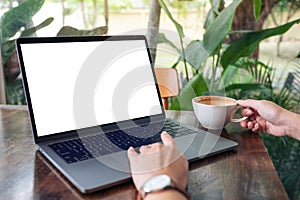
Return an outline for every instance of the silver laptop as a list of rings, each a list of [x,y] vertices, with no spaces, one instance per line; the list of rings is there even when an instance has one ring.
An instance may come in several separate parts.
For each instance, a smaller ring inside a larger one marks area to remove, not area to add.
[[[70,37],[32,38],[21,38],[16,41],[17,48],[34,139],[38,149],[73,184],[83,193],[88,193],[113,186],[130,180],[130,169],[126,150],[131,146],[138,150],[141,145],[149,144],[155,142],[161,142],[160,137],[161,130],[166,130],[173,136],[180,151],[191,161],[236,148],[237,143],[207,132],[193,128],[170,119],[166,119],[159,92],[150,56],[146,38],[140,35],[125,36]]]

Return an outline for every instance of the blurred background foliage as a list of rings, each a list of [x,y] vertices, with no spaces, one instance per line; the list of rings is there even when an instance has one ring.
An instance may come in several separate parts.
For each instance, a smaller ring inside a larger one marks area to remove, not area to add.
[[[249,98],[270,100],[285,108],[299,113],[300,93],[300,60],[295,52],[294,62],[289,65],[289,73],[285,81],[280,87],[276,82],[275,76],[276,68],[270,63],[265,63],[259,60],[256,51],[258,51],[259,43],[263,40],[276,35],[280,35],[279,41],[277,47],[278,49],[284,33],[289,30],[292,26],[299,23],[299,18],[292,22],[288,18],[279,25],[269,29],[247,30],[236,30],[233,32],[232,27],[227,25],[233,23],[233,14],[241,2],[236,1],[229,6],[220,10],[220,6],[216,5],[210,10],[217,10],[213,19],[206,19],[206,29],[202,39],[194,40],[189,43],[185,46],[175,44],[161,33],[159,42],[168,45],[178,53],[178,58],[176,62],[170,66],[178,69],[185,68],[183,71],[185,79],[183,85],[180,95],[170,100],[171,105],[170,108],[177,110],[192,110],[191,102],[191,98],[208,93],[220,93],[224,95],[224,89],[226,95],[238,99],[245,99]],[[261,133],[262,138],[270,156],[291,200],[292,199],[300,199],[300,172],[299,168],[300,156],[300,141],[286,137],[276,137]],[[185,36],[182,26],[173,18],[171,13],[165,3],[161,0],[160,3],[162,7],[176,27],[179,37],[183,40]],[[284,7],[287,10],[295,9],[295,5],[291,6],[291,1],[280,2],[278,9],[282,12],[283,5],[288,5],[293,8]],[[242,34],[233,40],[225,40],[233,34]],[[180,65],[181,61],[185,63]],[[253,15],[257,15],[254,11]],[[259,19],[259,15],[255,17]]]
[[[288,76],[281,80],[275,80],[276,67],[273,67],[271,63],[265,63],[259,59],[258,54],[260,42],[273,36],[279,35],[279,39],[277,45],[278,49],[282,40],[283,34],[293,26],[299,23],[299,18],[294,21],[290,21],[291,13],[288,13],[288,18],[280,23],[271,28],[248,30],[250,29],[233,30],[231,24],[234,24],[234,13],[238,11],[238,7],[241,1],[234,1],[231,5],[224,8],[221,1],[217,4],[212,4],[217,1],[211,1],[212,5],[211,9],[214,13],[213,19],[206,19],[205,30],[202,38],[190,41],[185,47],[182,42],[178,46],[170,40],[164,34],[160,34],[160,44],[168,45],[178,53],[178,57],[177,61],[169,66],[183,72],[184,82],[182,83],[183,87],[179,95],[170,100],[171,105],[169,109],[182,110],[193,110],[190,104],[192,97],[211,93],[215,93],[232,97],[236,99],[245,99],[249,98],[270,100],[287,109],[295,112],[299,112],[300,95],[300,60],[296,52],[292,63],[290,63]],[[262,138],[270,156],[290,198],[291,199],[300,199],[300,172],[299,168],[300,156],[300,141],[286,137],[276,137],[261,133]],[[173,17],[166,3],[162,0],[159,0],[160,4],[176,28],[179,37],[183,42],[185,36],[182,26]],[[289,9],[285,6],[285,11],[289,12],[290,10],[295,9],[295,5],[291,6],[291,2],[285,1],[280,3],[278,9],[283,13],[282,4],[292,7]],[[254,11],[255,19],[259,20],[260,16]],[[277,81],[284,82],[280,85],[275,83]],[[208,13],[207,18],[212,18]],[[255,3],[258,1],[254,1],[250,3]],[[246,24],[245,28],[249,28]],[[231,37],[233,35],[239,37]],[[243,28],[240,24],[239,27]]]
[[[15,47],[15,39],[19,37],[24,37],[37,36],[37,31],[46,27],[52,23],[54,19],[53,17],[49,17],[37,25],[33,25],[33,18],[40,10],[44,4],[46,0],[28,0],[23,2],[9,1],[1,5],[2,9],[7,10],[0,18],[1,31],[0,38],[3,67],[6,88],[7,104],[26,104],[25,94],[23,90],[22,81],[20,78],[20,71],[16,52]],[[90,30],[80,30],[76,28],[68,26],[64,26],[58,31],[57,36],[70,36],[93,35],[102,35],[107,33],[108,29],[107,24],[104,26],[96,27]]]

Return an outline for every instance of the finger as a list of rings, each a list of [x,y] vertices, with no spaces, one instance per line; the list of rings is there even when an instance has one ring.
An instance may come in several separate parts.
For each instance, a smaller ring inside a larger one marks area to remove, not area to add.
[[[256,108],[258,104],[259,101],[258,100],[248,99],[246,100],[239,100],[237,101],[238,105],[242,106],[243,107],[249,107]]]
[[[238,105],[241,105],[239,106],[250,108],[254,110],[254,111],[258,111],[264,109],[265,104],[261,102],[263,102],[265,101],[250,99],[247,100],[239,100],[237,101]]]
[[[161,134],[161,138],[163,142],[164,145],[171,145],[173,142],[174,141],[172,137],[165,131],[164,130]]]
[[[258,132],[260,129],[260,127],[258,123],[257,122],[254,126],[254,128],[252,128],[253,133],[254,132]]]
[[[250,120],[247,124],[247,127],[250,129],[252,129],[254,126],[253,122],[251,121]]]
[[[267,127],[266,120],[265,120],[261,117],[258,116],[256,119],[260,127],[260,130],[264,132],[268,131],[267,130]]]
[[[244,120],[240,122],[240,124],[243,128],[247,128],[247,126],[248,120]]]
[[[244,108],[242,111],[242,115],[245,116],[249,116],[254,114],[255,113],[252,109],[248,108]]]
[[[163,145],[162,144],[157,142],[158,143],[151,144],[150,148],[151,146],[151,150],[155,151],[156,150],[162,149],[163,147]]]
[[[151,147],[151,145],[145,145],[141,146],[139,150],[140,152],[141,153],[145,153],[149,152],[149,151]]]
[[[127,152],[129,158],[133,156],[137,156],[138,154],[133,147],[129,147],[128,151]]]

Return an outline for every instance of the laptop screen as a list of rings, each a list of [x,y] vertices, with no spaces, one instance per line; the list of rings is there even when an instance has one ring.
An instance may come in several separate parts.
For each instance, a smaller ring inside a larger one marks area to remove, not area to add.
[[[59,40],[58,42],[45,40],[41,42],[20,42],[19,52],[21,49],[21,63],[23,62],[23,72],[26,76],[28,90],[30,97],[29,101],[32,107],[37,136],[44,136],[57,133],[127,120],[140,118],[148,116],[162,114],[163,112],[153,74],[145,40],[140,38],[132,40],[119,40],[65,41]]]

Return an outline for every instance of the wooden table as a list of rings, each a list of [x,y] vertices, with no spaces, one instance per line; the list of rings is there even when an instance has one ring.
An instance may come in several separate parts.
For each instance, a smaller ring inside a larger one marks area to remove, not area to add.
[[[32,135],[28,116],[26,106],[0,106],[0,199],[112,199],[134,199],[137,194],[132,182],[127,183],[91,194],[85,195],[79,192],[36,150]],[[222,131],[222,136],[238,142],[239,144],[237,151],[231,151],[197,161],[190,164],[188,189],[191,199],[280,199],[288,199],[287,195],[264,145],[258,134],[251,133],[247,130],[239,128],[238,124],[234,125],[231,124]],[[189,124],[195,126],[199,126],[192,112],[185,112],[167,111],[168,116]]]

